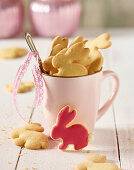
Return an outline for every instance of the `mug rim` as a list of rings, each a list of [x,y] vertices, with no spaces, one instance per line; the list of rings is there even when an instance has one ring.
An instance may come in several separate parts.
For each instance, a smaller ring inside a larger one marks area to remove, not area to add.
[[[69,78],[73,79],[80,78],[88,77],[92,77],[101,73],[102,73],[102,68],[101,70],[93,74],[81,76],[69,77],[68,77],[54,76],[43,73],[42,72],[43,78],[45,76],[54,78],[65,79],[71,79]]]

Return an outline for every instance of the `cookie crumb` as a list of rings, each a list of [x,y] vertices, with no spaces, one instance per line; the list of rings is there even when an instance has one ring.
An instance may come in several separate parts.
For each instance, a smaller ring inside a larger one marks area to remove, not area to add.
[[[35,170],[36,168],[32,166],[32,170]]]
[[[12,164],[9,160],[8,163],[8,164]]]
[[[129,141],[134,142],[134,139],[130,138],[128,138]]]
[[[90,153],[92,151],[88,150],[87,149],[87,153]]]

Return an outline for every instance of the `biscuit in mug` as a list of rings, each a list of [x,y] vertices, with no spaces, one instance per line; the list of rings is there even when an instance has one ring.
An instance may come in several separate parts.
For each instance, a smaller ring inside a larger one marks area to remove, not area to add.
[[[58,71],[57,69],[53,67],[52,62],[53,56],[54,56],[64,49],[65,48],[67,48],[68,44],[68,38],[63,38],[60,36],[56,36],[58,37],[55,37],[52,43],[51,49],[52,47],[52,49],[50,54],[47,58],[43,63],[43,67],[44,71],[50,74],[50,75],[54,75],[53,74],[58,72]]]
[[[89,54],[91,58],[91,60],[88,66],[87,67],[87,68],[89,72],[89,74],[96,72],[101,70],[103,63],[103,57],[99,50],[100,49],[105,49],[111,46],[113,44],[109,41],[110,37],[110,34],[105,33],[101,35],[96,38],[97,39],[92,40],[88,40],[85,44],[85,48],[89,48],[90,50],[90,54]],[[91,70],[92,66],[91,68],[90,64],[93,64],[94,66],[95,62],[93,61],[97,60],[96,61],[97,66],[92,67],[95,68]]]
[[[91,64],[86,67],[88,70],[88,74],[90,75],[95,73],[101,70],[103,63],[103,62],[102,58],[98,58],[91,63]]]
[[[68,44],[68,38],[63,38],[60,36],[56,36],[58,37],[55,37],[52,43],[51,48],[52,49],[58,44],[60,44],[64,47],[62,48],[67,48]]]
[[[87,62],[89,58],[89,50],[88,48],[84,48],[84,43],[82,42],[75,44],[68,49],[67,50],[64,55],[60,53],[53,57],[52,61],[52,65],[56,68],[58,69],[58,73],[52,74],[55,76],[68,77],[81,76],[88,75],[88,71],[84,64],[86,65]],[[80,61],[83,61],[80,63],[76,63]]]
[[[43,66],[44,70],[50,75],[66,77],[70,77],[87,75],[87,71],[85,70],[88,70],[88,75],[93,74],[101,70],[102,69],[103,61],[103,57],[100,52],[99,49],[103,49],[107,48],[111,46],[111,42],[109,41],[110,37],[110,35],[106,33],[105,33],[93,40],[84,40],[83,36],[79,36],[74,39],[70,45],[68,49],[67,47],[68,43],[68,39],[67,38],[63,38],[59,36],[55,37],[52,43],[52,49],[50,54],[46,60],[44,61]],[[82,54],[83,47],[84,48],[86,52],[84,53]],[[87,48],[89,49],[88,54],[87,52]],[[69,51],[71,53],[68,55]],[[82,44],[82,47],[79,45]],[[81,58],[79,54],[81,54]],[[57,62],[54,61],[57,60]],[[75,48],[78,47],[80,48]],[[74,57],[69,57],[72,56]],[[61,65],[62,62],[62,67]],[[63,67],[64,64],[64,69]]]

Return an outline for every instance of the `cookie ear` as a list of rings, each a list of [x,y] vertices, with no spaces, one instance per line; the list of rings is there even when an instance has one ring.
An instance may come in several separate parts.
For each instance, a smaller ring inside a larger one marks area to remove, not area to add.
[[[42,124],[36,123],[30,123],[26,125],[26,130],[30,130],[39,132],[43,132],[44,130],[44,128],[40,125]]]
[[[70,47],[79,42],[83,42],[84,37],[83,36],[79,36],[75,38],[71,43],[69,47]]]
[[[110,34],[105,33],[101,35],[94,40],[96,45],[99,49],[104,49],[110,47],[112,44],[109,40],[111,36],[110,35]]]
[[[66,125],[74,119],[76,115],[76,111],[74,110],[71,112],[69,112],[69,106],[67,106],[63,108],[60,112],[58,116],[58,124]]]
[[[63,48],[64,50],[64,46],[60,44],[56,44],[58,45],[55,45],[50,54],[50,56],[54,56],[59,53]]]
[[[12,139],[17,138],[19,137],[19,131],[20,133],[19,128],[16,129],[12,130],[10,134],[11,138],[14,138]]]
[[[66,48],[68,44],[68,38],[63,38],[60,36],[56,36],[58,37],[55,37],[52,43],[51,49],[52,47],[52,49],[58,44],[60,44],[64,47],[62,48]]]

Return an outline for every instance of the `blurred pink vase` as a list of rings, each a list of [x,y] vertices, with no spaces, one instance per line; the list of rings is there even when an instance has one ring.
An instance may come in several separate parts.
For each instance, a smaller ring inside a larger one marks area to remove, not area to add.
[[[53,37],[58,35],[65,36],[69,36],[73,34],[76,30],[78,26],[80,21],[81,11],[81,4],[76,0],[32,0],[29,7],[30,17],[31,22],[35,33],[40,36]]]
[[[24,12],[24,8],[21,1],[19,0],[0,0],[0,38],[5,38],[12,37],[18,35],[21,31],[23,26]]]

